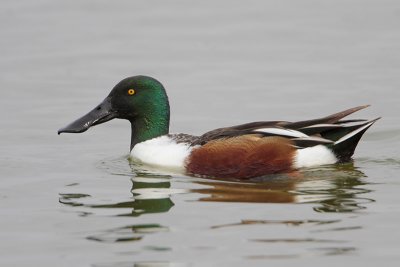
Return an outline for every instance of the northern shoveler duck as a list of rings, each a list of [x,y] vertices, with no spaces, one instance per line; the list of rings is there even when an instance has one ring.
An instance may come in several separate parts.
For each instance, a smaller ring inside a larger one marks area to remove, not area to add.
[[[121,80],[100,104],[87,114],[58,131],[58,133],[81,133],[96,125],[104,123],[115,118],[130,120],[132,130],[131,137],[130,156],[145,163],[162,167],[180,168],[187,174],[204,177],[233,178],[244,179],[271,174],[288,172],[301,168],[350,161],[358,142],[367,129],[379,118],[372,120],[341,120],[347,116],[368,106],[361,106],[353,108],[318,119],[294,122],[280,121],[260,121],[229,127],[216,129],[199,136],[184,134],[169,134],[170,109],[167,94],[162,84],[153,78],[145,76],[134,76]]]

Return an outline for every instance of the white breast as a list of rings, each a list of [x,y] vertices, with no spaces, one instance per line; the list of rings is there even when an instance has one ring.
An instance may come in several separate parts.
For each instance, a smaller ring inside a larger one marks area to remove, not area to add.
[[[167,136],[162,136],[143,142],[139,143],[135,145],[131,152],[131,157],[139,160],[147,164],[155,165],[170,168],[184,169],[184,162],[186,158],[190,153],[192,149],[188,144],[182,143],[177,144],[174,140]]]

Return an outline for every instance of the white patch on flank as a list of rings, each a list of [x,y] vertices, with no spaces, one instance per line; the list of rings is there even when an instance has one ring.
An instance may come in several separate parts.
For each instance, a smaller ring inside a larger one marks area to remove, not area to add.
[[[184,162],[186,158],[190,153],[192,149],[188,144],[182,143],[177,144],[174,140],[167,136],[162,136],[142,142],[135,145],[131,152],[131,157],[139,160],[144,163],[171,168],[176,168],[180,169],[184,168]]]
[[[298,149],[295,156],[294,167],[297,168],[308,167],[312,167],[329,164],[333,164],[337,162],[337,158],[336,157],[332,151],[326,147],[322,145],[318,145],[316,146],[302,149]]]
[[[275,135],[278,135],[292,137],[307,137],[309,136],[301,132],[295,130],[278,128],[259,128],[261,129],[256,129],[255,132],[260,132],[267,133]]]

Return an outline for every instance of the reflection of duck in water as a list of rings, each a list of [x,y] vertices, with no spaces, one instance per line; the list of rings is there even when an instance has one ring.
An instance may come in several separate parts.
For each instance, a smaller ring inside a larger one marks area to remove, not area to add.
[[[361,186],[368,184],[361,180],[366,175],[355,168],[352,162],[347,164],[336,165],[319,169],[311,169],[300,174],[296,177],[280,177],[272,176],[250,182],[214,181],[210,180],[197,182],[196,183],[206,187],[190,191],[202,194],[198,201],[225,202],[241,202],[264,203],[316,203],[314,210],[318,212],[349,212],[365,208],[363,204],[374,201],[370,199],[360,197],[360,195],[372,191]]]
[[[348,163],[346,164],[338,165],[328,168],[328,173],[324,170],[311,172],[307,175],[311,181],[315,179],[325,180],[325,186],[324,184],[317,188],[312,184],[306,186],[298,187],[297,192],[303,194],[321,194],[322,198],[311,201],[317,204],[314,208],[315,211],[320,212],[352,212],[367,208],[364,205],[376,201],[365,196],[365,195],[373,190],[367,188],[368,183],[363,180],[367,176],[355,167],[353,163]]]
[[[375,201],[361,196],[371,191],[363,180],[366,175],[354,167],[353,163],[327,166],[323,168],[309,169],[296,175],[298,176],[273,175],[256,178],[244,182],[238,180],[234,181],[230,179],[224,180],[191,179],[187,180],[196,185],[194,189],[171,188],[171,177],[166,175],[160,175],[155,172],[135,163],[131,163],[130,166],[134,175],[131,179],[132,183],[131,192],[134,198],[129,201],[105,204],[86,204],[85,200],[91,195],[81,194],[61,194],[60,202],[67,205],[94,208],[125,209],[132,209],[127,213],[122,213],[117,216],[140,216],[144,214],[168,212],[174,205],[171,196],[182,193],[194,193],[201,194],[197,201],[220,202],[261,203],[315,203],[314,210],[318,212],[350,212],[365,208],[364,204]]]
[[[294,194],[290,192],[294,187],[296,183],[295,179],[285,179],[273,180],[266,182],[245,183],[241,182],[219,181],[206,181],[196,182],[196,183],[206,187],[204,188],[190,190],[193,192],[203,194],[203,196],[198,200],[202,201],[223,202],[242,202],[265,203],[288,203],[297,202]]]
[[[376,120],[367,121],[363,120],[341,120],[347,116],[367,106],[362,106],[346,110],[323,118],[298,122],[270,121],[254,122],[210,131],[198,137],[184,134],[169,134],[169,123],[170,111],[168,98],[163,85],[153,78],[142,76],[134,76],[125,79],[118,83],[104,101],[89,113],[58,131],[58,133],[68,132],[73,133],[79,133],[87,130],[91,127],[108,121],[114,118],[126,119],[130,121],[132,130],[131,141],[131,156],[149,164],[183,169],[186,173],[201,176],[245,179],[275,173],[289,172],[297,168],[308,167],[347,161],[351,158],[358,142],[364,133]]]
[[[60,202],[67,205],[74,206],[94,208],[119,209],[131,209],[131,212],[127,213],[118,214],[118,216],[140,216],[144,214],[168,212],[174,205],[170,197],[173,193],[180,193],[184,190],[175,190],[170,188],[171,184],[168,176],[157,176],[141,173],[139,177],[135,177],[131,178],[132,184],[131,192],[133,196],[133,200],[106,204],[86,204],[84,201],[92,196],[85,194],[61,194]]]
[[[132,206],[133,210],[131,215],[136,216],[144,214],[153,213],[159,213],[168,212],[174,205],[170,197],[171,193],[169,191],[172,184],[167,180],[154,179],[144,178],[141,179],[137,178],[132,178],[132,187],[131,191],[133,195],[135,200]]]

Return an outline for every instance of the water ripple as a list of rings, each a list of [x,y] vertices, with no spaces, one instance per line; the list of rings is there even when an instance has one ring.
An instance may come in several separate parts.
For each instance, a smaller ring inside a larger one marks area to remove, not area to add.
[[[293,226],[297,226],[309,224],[314,225],[322,225],[336,223],[341,221],[339,220],[242,220],[241,222],[237,223],[218,225],[212,226],[211,229],[215,229],[229,227],[237,226],[250,225],[271,224],[281,224]]]
[[[100,233],[86,237],[89,240],[108,243],[126,242],[133,241],[139,241],[146,235],[154,233],[163,232],[168,232],[170,228],[162,226],[158,224],[141,224],[139,225],[131,225],[114,229],[104,231]]]
[[[249,241],[264,243],[344,243],[349,241],[339,240],[324,239],[306,238],[282,238],[280,239],[252,239]]]

